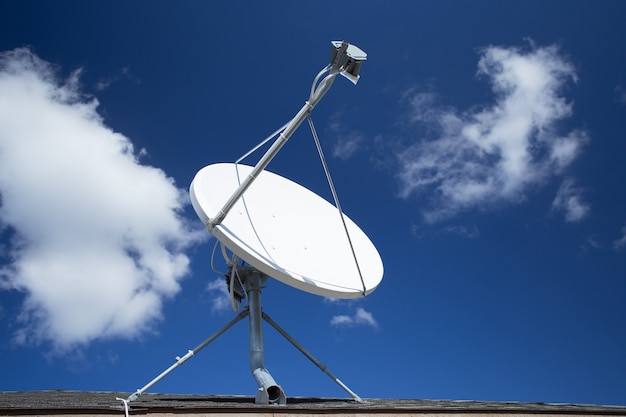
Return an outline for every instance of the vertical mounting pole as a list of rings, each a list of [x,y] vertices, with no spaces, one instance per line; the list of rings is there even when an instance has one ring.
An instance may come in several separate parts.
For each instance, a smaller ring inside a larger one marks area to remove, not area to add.
[[[286,404],[286,397],[282,388],[278,385],[264,365],[264,348],[262,330],[262,317],[261,300],[262,282],[268,277],[259,271],[253,268],[244,268],[239,269],[244,277],[249,305],[249,332],[250,354],[250,368],[253,376],[259,387],[255,402],[258,404]]]

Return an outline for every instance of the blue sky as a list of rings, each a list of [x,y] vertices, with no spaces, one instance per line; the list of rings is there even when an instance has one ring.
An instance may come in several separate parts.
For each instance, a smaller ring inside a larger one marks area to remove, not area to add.
[[[337,302],[301,292],[272,279],[263,294],[264,310],[361,397],[373,397],[563,402],[626,405],[626,136],[626,34],[622,24],[626,3],[615,1],[433,2],[159,2],[3,1],[0,10],[6,19],[0,32],[0,390],[70,389],[134,392],[232,318],[217,275],[209,266],[213,242],[189,205],[187,189],[196,172],[210,163],[234,161],[293,116],[307,98],[313,78],[327,63],[331,40],[346,39],[369,53],[357,87],[340,78],[312,114],[344,210],[375,242],[386,268],[380,288],[364,299]],[[257,387],[249,373],[247,326],[240,323],[153,388],[151,392],[253,395]],[[344,392],[270,328],[265,327],[266,365],[288,396],[347,396]],[[302,125],[268,168],[331,199],[311,134]]]

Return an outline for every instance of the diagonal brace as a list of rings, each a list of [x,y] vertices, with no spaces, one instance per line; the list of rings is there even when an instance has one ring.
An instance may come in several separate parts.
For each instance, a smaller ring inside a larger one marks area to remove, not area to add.
[[[321,363],[301,345],[283,329],[264,312],[262,314],[262,318],[273,327],[286,339],[321,370],[350,395],[354,400],[360,403],[366,402],[362,399],[329,371],[326,365]]]
[[[197,353],[229,329],[235,324],[244,318],[250,313],[247,309],[240,312],[236,317],[215,333],[204,341],[194,349],[189,351],[182,357],[176,357],[176,362],[171,366],[143,387],[128,397],[125,403],[125,405],[135,400],[146,391],[174,370],[185,362],[195,354]]]

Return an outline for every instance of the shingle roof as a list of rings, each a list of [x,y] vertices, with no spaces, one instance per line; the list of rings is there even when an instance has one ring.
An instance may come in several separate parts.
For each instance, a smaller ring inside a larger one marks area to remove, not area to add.
[[[234,413],[279,411],[289,413],[301,413],[305,412],[330,414],[335,413],[359,414],[396,413],[436,413],[440,414],[465,413],[531,414],[592,415],[603,415],[626,416],[626,406],[616,406],[506,402],[494,402],[443,400],[377,399],[366,399],[364,403],[358,403],[350,399],[289,397],[286,405],[255,405],[254,397],[242,396],[144,394],[131,404],[130,413],[153,413],[164,412],[187,413],[227,412]],[[123,403],[115,398],[127,398],[129,393],[68,391],[29,391],[27,392],[0,392],[0,415],[71,414],[117,414],[124,415]]]

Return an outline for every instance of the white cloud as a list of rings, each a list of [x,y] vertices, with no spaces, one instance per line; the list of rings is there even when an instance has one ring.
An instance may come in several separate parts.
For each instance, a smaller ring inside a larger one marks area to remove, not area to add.
[[[598,249],[602,247],[602,243],[599,240],[597,235],[592,235],[587,238],[587,241],[589,245],[589,246],[595,249]]]
[[[443,227],[444,232],[456,235],[463,238],[471,239],[476,238],[480,236],[480,232],[477,226],[473,225],[470,227],[455,225],[450,226]]]
[[[489,80],[496,100],[492,105],[461,112],[451,108],[443,108],[437,104],[437,96],[433,92],[409,94],[410,111],[408,117],[410,122],[434,131],[434,138],[414,142],[397,153],[397,175],[401,186],[400,195],[404,198],[427,191],[432,192],[431,206],[423,212],[425,221],[432,223],[450,217],[466,209],[487,207],[504,202],[515,202],[525,199],[524,194],[532,185],[536,185],[551,176],[560,174],[579,154],[588,137],[584,131],[576,130],[563,134],[557,133],[557,123],[572,115],[572,105],[561,96],[561,91],[568,81],[576,79],[575,69],[559,53],[557,47],[551,46],[525,52],[515,48],[488,47],[483,50],[478,65],[478,75]]]
[[[231,310],[231,305],[230,296],[224,278],[217,278],[207,284],[207,290],[211,297],[211,311],[219,313],[229,311]]]
[[[81,94],[78,85],[80,70],[62,84],[50,66],[25,48],[0,54],[0,229],[10,230],[9,263],[0,267],[0,289],[22,291],[25,296],[15,340],[19,343],[50,342],[56,352],[81,346],[99,338],[135,338],[152,329],[160,318],[163,300],[179,292],[179,282],[189,271],[189,259],[182,251],[202,237],[185,224],[181,211],[187,201],[186,194],[160,169],[140,164],[129,139],[105,126],[97,111],[98,101]]]
[[[621,229],[622,236],[618,239],[613,242],[615,250],[620,250],[626,247],[626,226]]]
[[[343,134],[341,138],[337,140],[333,147],[332,152],[333,156],[342,160],[346,160],[351,157],[354,153],[358,151],[361,144],[363,140],[363,136],[358,133],[351,133],[347,134]]]
[[[585,218],[590,213],[590,208],[588,204],[584,202],[582,195],[582,190],[576,186],[573,180],[568,178],[563,181],[552,204],[552,208],[555,210],[563,211],[567,222],[578,222]]]
[[[344,326],[348,327],[361,326],[367,326],[372,327],[376,329],[378,328],[378,324],[373,317],[371,313],[360,307],[356,311],[354,315],[350,316],[346,315],[338,315],[331,318],[330,324],[339,327]]]
[[[623,86],[619,85],[617,85],[614,90],[615,94],[616,101],[621,104],[626,104],[626,90]]]
[[[107,89],[113,84],[121,80],[127,80],[136,83],[140,81],[134,77],[131,73],[129,68],[125,67],[115,75],[108,77],[104,77],[100,79],[95,83],[95,87],[96,91],[102,91]]]
[[[345,315],[340,315],[332,317],[330,324],[334,326],[351,325],[354,323],[354,319],[352,317]]]
[[[342,116],[340,112],[333,116],[333,119],[329,126],[330,131],[335,140],[332,147],[332,153],[333,157],[343,160],[347,160],[355,153],[361,149],[364,141],[364,137],[362,133],[351,129],[346,129],[339,121]]]

